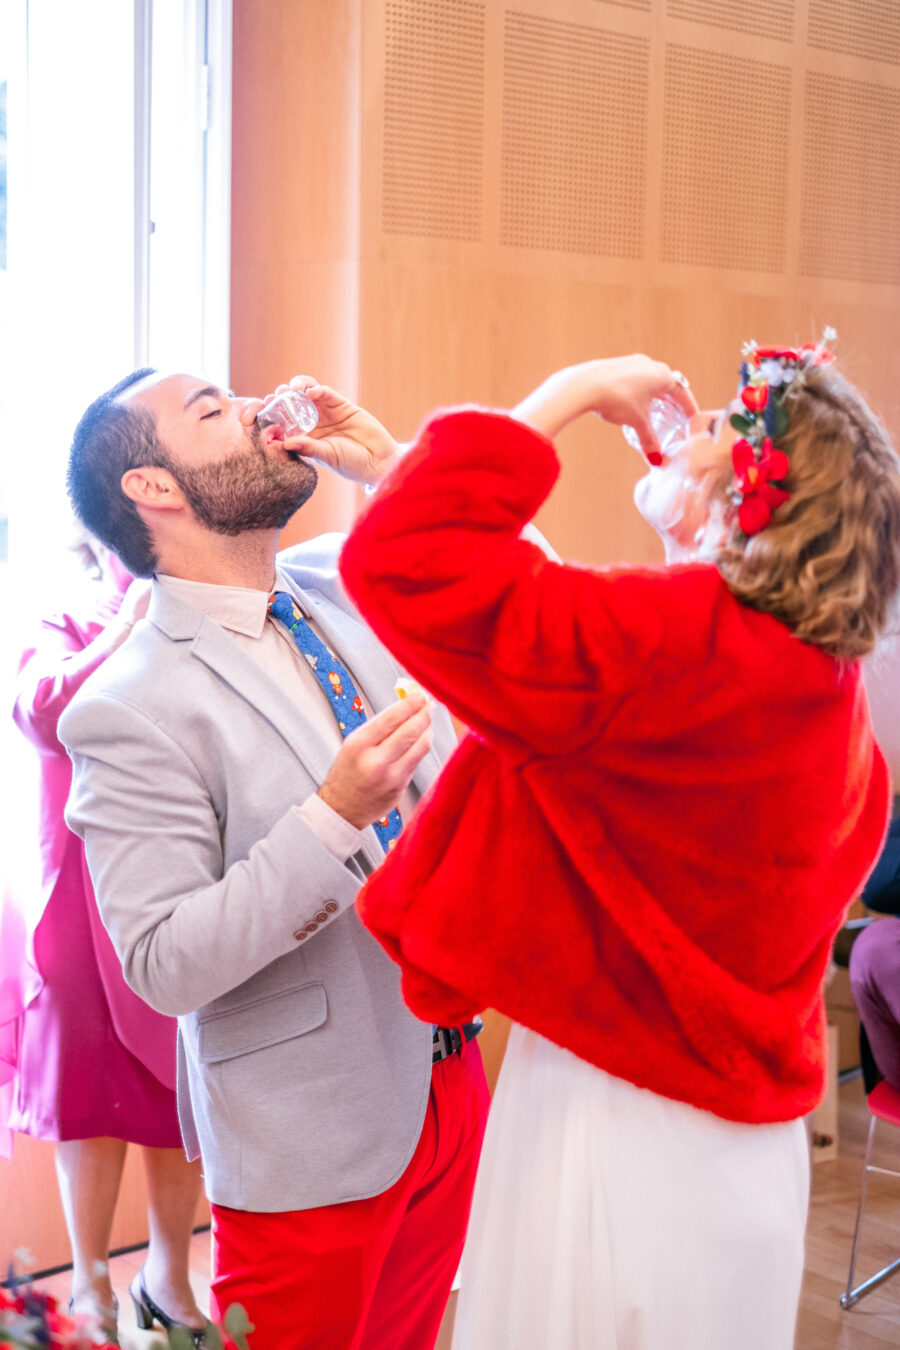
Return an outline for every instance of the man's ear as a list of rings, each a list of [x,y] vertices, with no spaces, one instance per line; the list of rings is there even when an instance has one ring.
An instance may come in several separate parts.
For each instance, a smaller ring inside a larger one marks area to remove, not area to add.
[[[167,469],[153,466],[143,466],[127,470],[122,476],[121,487],[124,495],[141,507],[151,510],[168,510],[181,509],[185,503],[181,490],[171,473]]]

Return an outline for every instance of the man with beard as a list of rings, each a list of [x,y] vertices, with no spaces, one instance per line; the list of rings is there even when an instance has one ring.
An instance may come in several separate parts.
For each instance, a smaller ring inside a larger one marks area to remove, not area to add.
[[[474,1026],[436,1029],[415,1021],[402,1004],[396,969],[357,920],[354,897],[453,748],[450,720],[418,693],[397,701],[393,688],[401,671],[362,623],[337,583],[335,535],[276,554],[279,531],[316,487],[315,457],[356,482],[376,483],[395,460],[399,448],[379,423],[329,389],[302,380],[320,413],[313,435],[286,440],[255,423],[261,400],[237,398],[195,377],[139,371],[93,402],[78,425],[70,454],[69,491],[82,521],[138,575],[155,577],[147,620],[84,686],[59,728],[75,767],[67,822],[83,838],[101,912],[132,988],[158,1010],[179,1016],[179,1108],[188,1156],[201,1155],[213,1219],[213,1296],[218,1313],[241,1302],[255,1326],[253,1350],[369,1350],[386,1345],[422,1350],[434,1343],[462,1245],[487,1103]],[[140,1275],[131,1289],[140,1324],[171,1322]]]

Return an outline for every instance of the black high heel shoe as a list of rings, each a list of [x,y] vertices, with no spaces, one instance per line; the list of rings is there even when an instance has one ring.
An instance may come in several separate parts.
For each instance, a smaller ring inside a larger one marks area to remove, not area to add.
[[[133,1304],[138,1327],[145,1330],[151,1329],[155,1320],[166,1331],[177,1328],[185,1331],[190,1335],[194,1347],[206,1347],[206,1333],[211,1323],[205,1319],[203,1327],[198,1328],[189,1326],[174,1319],[164,1312],[148,1293],[144,1281],[144,1271],[143,1266],[129,1287],[129,1291]]]

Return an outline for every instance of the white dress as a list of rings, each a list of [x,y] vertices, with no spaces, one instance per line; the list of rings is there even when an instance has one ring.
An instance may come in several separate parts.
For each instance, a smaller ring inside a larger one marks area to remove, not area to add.
[[[514,1025],[489,1118],[461,1274],[452,1350],[791,1350],[803,1267],[803,1243],[809,1188],[809,1156],[804,1122],[743,1126],[646,1091],[611,1076],[521,1027]]]

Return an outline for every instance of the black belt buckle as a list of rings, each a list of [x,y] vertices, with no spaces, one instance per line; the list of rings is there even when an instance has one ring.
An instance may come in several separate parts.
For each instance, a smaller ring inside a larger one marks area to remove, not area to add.
[[[479,1017],[461,1027],[435,1027],[433,1034],[432,1064],[437,1064],[460,1050],[463,1044],[471,1040],[483,1030],[483,1020]]]

